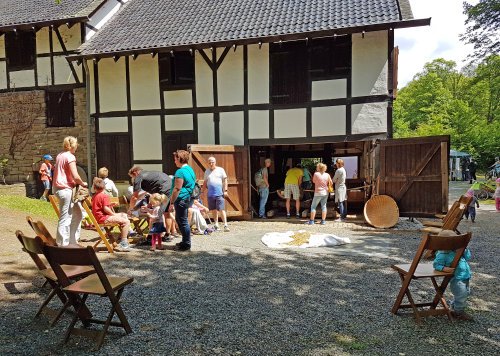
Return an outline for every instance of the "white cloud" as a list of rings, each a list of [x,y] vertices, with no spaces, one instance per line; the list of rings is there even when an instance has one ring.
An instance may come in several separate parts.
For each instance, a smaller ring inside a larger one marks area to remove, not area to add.
[[[422,70],[425,63],[438,58],[455,61],[458,68],[462,68],[467,55],[472,52],[472,45],[466,45],[459,40],[459,35],[465,32],[465,21],[466,17],[463,13],[462,1],[456,0],[410,0],[414,18],[419,19],[432,17],[430,26],[395,30],[395,45],[399,47],[398,78],[400,89],[412,79],[414,75]],[[476,4],[479,0],[468,0],[469,3]]]

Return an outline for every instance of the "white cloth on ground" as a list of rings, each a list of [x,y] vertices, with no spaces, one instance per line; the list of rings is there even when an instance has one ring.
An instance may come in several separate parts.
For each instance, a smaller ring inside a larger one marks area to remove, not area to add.
[[[294,240],[291,236],[297,232],[292,231],[287,231],[285,232],[271,232],[267,233],[262,237],[261,241],[267,246],[271,248],[296,248],[321,247],[341,245],[350,243],[350,239],[341,237],[331,234],[312,234],[309,238],[309,242],[303,244],[299,246],[295,245],[287,245],[285,244]],[[304,230],[300,230],[298,232],[307,232]]]

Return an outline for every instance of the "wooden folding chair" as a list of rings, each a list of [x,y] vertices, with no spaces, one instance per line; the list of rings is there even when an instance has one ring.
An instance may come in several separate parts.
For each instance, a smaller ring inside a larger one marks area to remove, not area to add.
[[[451,212],[449,217],[446,221],[441,227],[435,227],[429,226],[421,230],[436,235],[443,230],[450,230],[459,233],[458,228],[459,223],[460,223],[465,212],[468,208],[469,203],[474,199],[470,197],[465,197],[462,204],[459,199],[459,205]]]
[[[59,203],[59,199],[54,195],[49,195],[49,200],[54,210],[55,211],[58,218],[60,217]]]
[[[450,320],[453,320],[446,302],[442,296],[445,291],[448,284],[454,273],[441,272],[434,270],[433,265],[420,263],[420,261],[425,249],[432,250],[457,250],[455,257],[450,266],[452,268],[456,268],[471,238],[471,232],[464,235],[452,236],[434,236],[429,234],[425,234],[411,264],[392,265],[391,267],[397,271],[402,282],[402,286],[392,309],[392,313],[396,314],[400,308],[412,308],[414,315],[419,326],[423,325],[420,317],[430,315],[442,315],[446,314]],[[431,302],[415,303],[409,289],[410,282],[415,279],[423,279],[430,278],[435,290],[435,296]],[[406,294],[409,304],[402,304],[402,300]],[[435,279],[443,276],[442,284],[438,284]],[[429,310],[418,310],[423,307],[429,307]],[[440,302],[443,308],[436,308]]]
[[[27,216],[26,219],[28,223],[35,233],[36,235],[41,237],[44,242],[48,244],[53,246],[57,246],[57,242],[56,241],[49,232],[45,226],[41,221],[33,221],[33,219],[29,216]]]
[[[16,236],[21,243],[24,251],[28,253],[34,262],[38,269],[38,273],[44,277],[47,284],[51,285],[51,290],[35,315],[35,318],[39,317],[42,311],[53,317],[52,321],[50,323],[51,328],[58,321],[70,304],[62,290],[55,274],[52,268],[46,266],[39,255],[43,254],[40,244],[36,242],[35,238],[25,236],[20,230],[16,230]],[[93,268],[88,266],[66,266],[61,266],[70,280],[84,277],[95,272]],[[47,307],[48,303],[52,300],[56,294],[64,305],[57,311]],[[87,310],[82,310],[81,315],[86,318],[91,317],[91,313]],[[39,238],[43,240],[40,236]]]
[[[112,230],[120,225],[115,223],[105,224],[99,224],[93,214],[91,208],[91,203],[90,198],[88,198],[82,202],[82,205],[95,228],[100,238],[93,246],[94,249],[97,249],[99,244],[102,242],[104,243],[108,252],[113,253],[114,249],[117,245],[116,241],[112,234]]]
[[[71,334],[81,335],[96,338],[98,350],[102,345],[109,326],[115,326],[124,328],[127,334],[133,332],[122,309],[119,302],[125,287],[133,281],[133,278],[129,278],[114,276],[107,276],[102,267],[97,257],[95,252],[91,247],[83,248],[66,248],[50,246],[45,244],[39,239],[38,242],[43,245],[43,250],[46,257],[60,282],[62,289],[66,294],[68,299],[75,309],[76,313],[67,330],[64,341],[67,342]],[[84,326],[92,324],[104,324],[102,331],[75,328],[79,313],[86,307],[86,302],[89,295],[95,295],[109,298],[111,305],[111,309],[106,320],[100,320],[89,318],[83,322]],[[64,265],[87,265],[91,266],[95,269],[96,273],[88,276],[78,281],[72,283],[62,267]],[[112,321],[115,312],[120,320],[120,322]]]
[[[453,214],[455,210],[459,207],[460,204],[459,201],[455,201],[452,205],[448,211],[446,215],[443,216],[442,221],[435,221],[425,220],[421,223],[425,226],[442,228],[443,225],[447,223],[447,222]]]

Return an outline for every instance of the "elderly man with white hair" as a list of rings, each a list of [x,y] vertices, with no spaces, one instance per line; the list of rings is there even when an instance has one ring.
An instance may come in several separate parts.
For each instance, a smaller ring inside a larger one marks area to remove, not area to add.
[[[214,222],[214,229],[219,230],[218,221],[218,213],[221,213],[224,226],[224,231],[227,232],[230,230],[227,224],[227,218],[225,210],[225,197],[227,197],[228,185],[226,171],[221,167],[216,166],[216,161],[215,157],[209,157],[208,159],[209,169],[205,170],[204,179],[203,190],[207,190],[208,209],[213,212]]]

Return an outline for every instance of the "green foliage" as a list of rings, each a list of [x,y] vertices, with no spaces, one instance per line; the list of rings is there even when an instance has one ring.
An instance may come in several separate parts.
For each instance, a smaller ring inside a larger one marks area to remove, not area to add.
[[[479,164],[480,169],[485,170],[493,161],[495,156],[500,155],[500,111],[499,107],[500,89],[500,55],[491,55],[476,67],[470,66],[461,72],[457,71],[455,62],[442,59],[437,59],[425,65],[422,72],[417,74],[411,82],[399,91],[397,99],[394,103],[394,137],[406,137],[440,135],[450,135],[451,148],[472,154]]]
[[[474,6],[466,2],[463,3],[464,9],[464,13],[467,17],[465,24],[468,25],[465,33],[460,36],[461,40],[474,45],[474,54],[470,57],[481,60],[492,54],[498,53],[500,49],[500,41],[498,29],[500,25],[500,0],[481,0]]]
[[[0,207],[20,211],[26,213],[26,215],[37,215],[54,220],[57,220],[57,216],[55,212],[50,203],[38,200],[25,197],[14,196],[6,195],[0,195]]]

